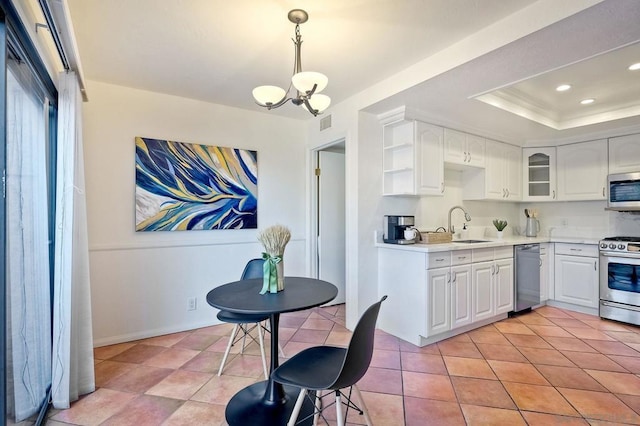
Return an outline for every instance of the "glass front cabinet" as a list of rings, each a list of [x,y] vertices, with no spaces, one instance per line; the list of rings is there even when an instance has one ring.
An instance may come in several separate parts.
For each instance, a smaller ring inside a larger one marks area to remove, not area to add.
[[[556,147],[541,147],[539,148],[523,148],[523,174],[524,188],[523,201],[548,201],[557,199],[556,180]]]

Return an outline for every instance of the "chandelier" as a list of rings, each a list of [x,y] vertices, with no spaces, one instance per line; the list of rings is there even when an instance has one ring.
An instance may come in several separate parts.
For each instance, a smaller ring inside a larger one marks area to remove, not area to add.
[[[295,39],[292,39],[295,47],[294,69],[290,84],[286,91],[278,86],[272,86],[268,85],[256,87],[252,92],[254,98],[257,104],[270,110],[281,106],[290,100],[293,104],[298,106],[303,105],[312,115],[316,116],[324,111],[331,103],[330,97],[319,93],[328,85],[328,79],[324,74],[309,71],[303,72],[301,64],[301,48],[302,40],[300,32],[300,24],[304,23],[308,20],[308,16],[307,12],[301,9],[293,9],[288,14],[289,21],[296,24],[295,29]],[[296,93],[295,97],[289,95],[292,86],[296,88]]]

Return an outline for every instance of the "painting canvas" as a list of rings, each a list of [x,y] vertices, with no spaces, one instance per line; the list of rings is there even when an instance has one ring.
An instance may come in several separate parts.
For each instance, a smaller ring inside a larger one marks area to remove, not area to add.
[[[164,231],[230,229],[257,229],[257,151],[186,143],[163,140],[136,137],[136,231]]]

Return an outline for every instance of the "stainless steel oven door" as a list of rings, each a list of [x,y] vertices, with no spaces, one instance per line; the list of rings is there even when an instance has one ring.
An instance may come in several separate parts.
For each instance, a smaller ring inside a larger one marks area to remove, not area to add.
[[[600,299],[640,307],[640,256],[621,253],[614,253],[600,252]]]

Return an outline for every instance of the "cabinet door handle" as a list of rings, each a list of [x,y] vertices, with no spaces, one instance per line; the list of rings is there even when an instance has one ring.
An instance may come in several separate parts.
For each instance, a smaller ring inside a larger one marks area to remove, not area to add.
[[[552,198],[555,199],[556,197],[556,192],[554,189],[552,192]]]
[[[507,189],[503,188],[503,198],[507,197],[506,196],[506,190]]]
[[[542,260],[540,260],[539,263],[540,269],[542,266]]]
[[[467,162],[471,162],[471,153],[469,153],[471,152],[467,153],[468,157]]]
[[[582,249],[576,248],[570,248],[570,251],[578,252],[582,252]]]
[[[507,198],[509,198],[510,194],[508,187],[506,190]]]
[[[495,275],[495,265],[491,265],[491,275]]]
[[[594,261],[594,270],[597,271],[597,261]]]
[[[442,262],[446,259],[442,258],[438,258],[437,257],[436,262]]]
[[[496,265],[496,274],[499,274],[500,272],[500,266],[498,265]]]
[[[454,272],[453,271],[452,276],[451,282],[454,283],[456,282],[456,273]]]
[[[462,260],[466,259],[466,256],[458,256],[459,261],[460,260]]]
[[[603,187],[602,190],[602,196],[605,197],[605,187]]]
[[[449,272],[447,272],[447,283],[451,283],[451,273]]]
[[[441,193],[444,193],[444,182],[441,182]]]

